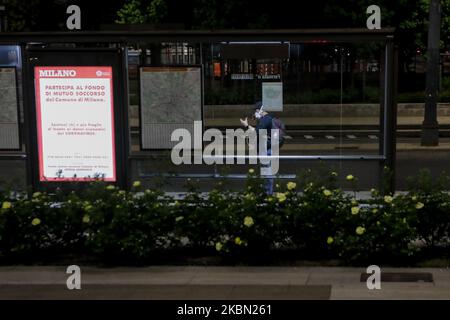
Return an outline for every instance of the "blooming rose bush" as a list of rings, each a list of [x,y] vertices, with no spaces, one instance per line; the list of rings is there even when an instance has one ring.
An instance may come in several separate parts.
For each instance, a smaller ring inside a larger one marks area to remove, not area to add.
[[[17,257],[33,255],[41,257],[64,253],[69,250],[78,250],[82,244],[82,227],[81,214],[80,210],[69,208],[70,204],[66,202],[62,203],[58,201],[58,194],[52,197],[45,193],[36,192],[29,198],[24,194],[16,195],[14,199],[4,199],[2,203],[2,208],[0,214],[0,253],[6,256]]]
[[[412,242],[416,236],[415,229],[411,225],[411,218],[415,212],[415,205],[410,196],[398,196],[394,197],[390,195],[382,196],[376,191],[373,191],[373,197],[366,203],[358,203],[354,200],[350,210],[342,214],[335,225],[334,242],[329,247],[333,247],[339,258],[349,261],[362,261],[366,262],[375,261],[381,262],[386,261],[391,261],[401,258],[406,258],[413,255],[415,249]]]
[[[144,190],[141,181],[133,182],[129,192],[99,181],[75,193],[59,190],[51,194],[36,192],[30,195],[10,192],[0,193],[0,257],[15,259],[26,257],[33,262],[45,256],[88,254],[103,261],[108,260],[127,262],[148,261],[157,253],[173,251],[184,252],[191,249],[241,260],[251,257],[263,257],[276,250],[290,250],[301,259],[338,259],[351,263],[379,261],[396,261],[418,256],[426,248],[437,247],[449,251],[450,197],[443,187],[430,187],[429,178],[419,177],[409,193],[392,195],[373,190],[370,198],[357,200],[353,193],[344,193],[337,185],[338,174],[334,172],[321,173],[315,176],[308,170],[295,181],[276,182],[274,195],[266,195],[263,180],[253,171],[249,171],[246,188],[241,192],[230,192],[220,181],[209,193],[200,193],[192,181],[187,184],[188,192],[184,198],[176,199],[156,190]],[[348,183],[356,184],[357,177],[350,174],[341,177]]]
[[[173,227],[173,221],[171,213],[171,209],[168,205],[167,198],[160,192],[149,190],[142,191],[137,189],[141,186],[135,183],[133,192],[126,192],[115,188],[107,187],[102,198],[85,202],[85,219],[87,246],[92,252],[106,259],[126,259],[122,261],[139,261],[148,259],[155,250],[169,247],[172,241],[171,234]]]

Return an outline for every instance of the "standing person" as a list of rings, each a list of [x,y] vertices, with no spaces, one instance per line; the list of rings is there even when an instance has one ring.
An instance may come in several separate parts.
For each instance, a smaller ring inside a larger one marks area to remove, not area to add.
[[[247,129],[256,130],[257,140],[257,144],[258,154],[263,156],[266,155],[270,156],[272,154],[271,147],[271,131],[273,128],[272,122],[273,118],[270,114],[263,110],[263,105],[261,101],[258,101],[254,107],[254,116],[257,120],[257,124],[256,127],[249,125],[247,118],[243,119],[240,119],[241,124]],[[267,141],[266,152],[262,153],[259,149],[259,131],[262,129],[266,130],[266,137]],[[271,177],[266,179],[265,187],[267,195],[273,195],[273,189],[274,181],[273,177]],[[266,168],[271,167],[271,162],[269,161],[265,164],[261,164],[261,168]]]

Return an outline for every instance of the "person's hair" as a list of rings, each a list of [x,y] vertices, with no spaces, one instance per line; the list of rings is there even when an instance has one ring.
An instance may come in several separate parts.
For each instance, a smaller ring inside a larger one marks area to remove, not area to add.
[[[253,109],[254,109],[254,110],[263,108],[263,106],[262,101],[257,101],[259,102],[256,102]]]

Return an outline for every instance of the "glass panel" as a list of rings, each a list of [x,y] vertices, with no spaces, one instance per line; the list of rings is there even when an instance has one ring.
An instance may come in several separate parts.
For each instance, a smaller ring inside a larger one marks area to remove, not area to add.
[[[252,106],[257,101],[267,99],[264,95],[265,88],[274,94],[273,87],[282,88],[282,95],[277,95],[279,104],[268,109],[273,116],[278,117],[286,124],[288,137],[279,154],[300,155],[376,155],[380,153],[379,146],[381,136],[380,115],[381,111],[380,96],[380,61],[382,45],[360,45],[317,43],[290,43],[289,58],[255,59],[244,60],[253,68],[245,69],[240,59],[223,59],[220,54],[220,44],[211,44],[211,49],[205,52],[205,94],[205,111],[204,116],[205,128],[233,128],[239,126],[239,118],[248,117],[253,125],[257,123],[252,117]]]
[[[381,155],[383,137],[381,119],[383,114],[382,63],[383,43],[337,43],[313,42],[226,43],[140,43],[129,48],[130,120],[132,163],[132,178],[145,180],[150,184],[165,184],[168,191],[181,191],[188,178],[197,179],[208,190],[221,174],[232,174],[230,187],[239,189],[243,187],[243,180],[250,167],[258,170],[258,166],[246,164],[235,165],[219,164],[215,165],[197,164],[173,165],[170,150],[142,150],[140,136],[143,129],[139,106],[142,102],[142,86],[139,71],[142,66],[182,66],[203,65],[203,112],[202,117],[204,129],[219,129],[224,135],[227,129],[242,129],[239,119],[247,117],[251,125],[258,123],[253,115],[255,102],[262,101],[270,115],[280,119],[286,126],[287,136],[280,152],[280,156],[333,156],[334,160],[322,161],[315,160],[281,159],[279,170],[282,182],[306,169],[336,171],[344,177],[348,173],[364,176],[361,187],[367,188],[376,187],[379,175],[379,162],[375,159],[371,161],[336,160],[337,157],[353,156],[357,157]],[[233,145],[236,150],[247,142],[237,139],[238,145]],[[167,90],[177,93],[173,86],[167,86]],[[339,184],[346,189],[346,183],[343,179]],[[223,144],[224,150],[228,144],[225,138]],[[204,147],[210,143],[205,141]]]
[[[0,158],[0,188],[3,190],[9,190],[7,189],[20,191],[21,190],[26,190],[27,186],[26,171],[26,160],[8,160]]]
[[[20,104],[19,90],[18,86],[21,73],[20,66],[20,48],[17,46],[0,46],[0,129],[0,150],[18,150],[22,147],[20,146],[19,117],[19,102]]]

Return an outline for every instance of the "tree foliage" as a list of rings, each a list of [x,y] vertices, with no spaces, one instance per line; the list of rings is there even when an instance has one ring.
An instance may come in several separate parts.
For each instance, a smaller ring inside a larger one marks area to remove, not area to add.
[[[65,10],[69,4],[79,4],[82,10],[82,22],[83,30],[95,30],[102,24],[118,23],[123,24],[153,24],[176,23],[182,25],[187,29],[230,29],[287,28],[365,28],[367,16],[366,8],[375,3],[371,0],[344,1],[340,0],[317,0],[307,3],[283,0],[269,2],[253,0],[131,0],[94,1],[90,0],[53,0],[44,2],[37,0],[2,0],[5,5],[9,31],[20,31],[64,30],[66,15]],[[424,53],[427,42],[429,0],[378,0],[376,4],[381,7],[382,27],[394,27],[397,31],[396,38],[400,45],[403,57],[413,57],[417,49]],[[449,43],[450,29],[450,0],[441,0],[442,14],[441,48],[447,48]]]
[[[39,0],[30,0],[26,2],[19,0],[4,0],[3,4],[5,5],[7,12],[6,10],[9,31],[31,31],[37,27],[40,21],[39,17],[42,15],[42,10]]]
[[[119,23],[158,23],[177,19],[188,27],[195,29],[222,29],[229,28],[234,29],[245,28],[330,28],[334,27],[351,28],[365,28],[366,20],[368,16],[366,12],[367,7],[375,3],[371,0],[344,1],[340,0],[317,0],[304,7],[286,0],[268,3],[252,0],[245,1],[231,0],[186,0],[182,2],[173,0],[128,0],[118,12]],[[382,21],[382,27],[393,27],[397,29],[400,43],[409,51],[414,51],[419,48],[423,51],[426,47],[428,19],[429,0],[412,1],[408,0],[380,0],[376,3],[381,7]],[[442,47],[447,44],[450,33],[450,0],[441,0],[442,8]],[[180,17],[180,9],[183,13]]]
[[[163,22],[168,13],[167,10],[167,0],[156,0],[146,1],[136,0],[132,0],[125,3],[121,9],[117,12],[118,18],[115,23],[124,24],[131,24],[154,23],[158,23]]]

